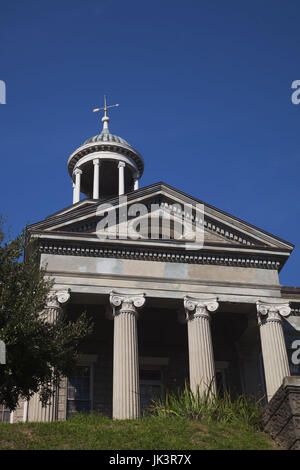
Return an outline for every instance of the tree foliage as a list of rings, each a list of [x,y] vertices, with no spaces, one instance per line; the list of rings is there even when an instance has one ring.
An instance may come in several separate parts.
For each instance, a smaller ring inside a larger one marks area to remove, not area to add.
[[[45,404],[50,398],[61,377],[70,375],[75,366],[79,346],[85,337],[92,332],[93,326],[84,312],[77,320],[69,321],[64,313],[55,323],[47,323],[46,316],[41,314],[45,308],[48,295],[54,282],[48,278],[45,270],[40,268],[38,260],[38,253],[32,242],[28,241],[24,230],[17,238],[7,241],[3,232],[3,218],[0,222],[0,338],[6,344],[6,365],[0,365],[0,403],[4,404],[11,410],[15,409],[20,398],[28,399],[38,390],[41,394],[41,401]]]

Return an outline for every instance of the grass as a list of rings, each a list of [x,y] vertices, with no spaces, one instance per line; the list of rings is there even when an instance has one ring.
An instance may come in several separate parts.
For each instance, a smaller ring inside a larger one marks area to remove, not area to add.
[[[209,389],[206,394],[192,393],[187,384],[183,391],[166,393],[165,400],[157,400],[149,410],[149,414],[138,420],[112,420],[99,414],[78,414],[66,422],[43,423],[30,423],[0,424],[0,450],[5,449],[51,450],[58,449],[73,450],[78,449],[95,450],[237,450],[273,450],[278,448],[269,436],[261,430],[262,405],[242,395],[233,400],[228,393],[222,397],[212,394]]]
[[[249,425],[235,423],[227,424],[215,422],[203,422],[186,418],[173,416],[169,417],[150,416],[137,420],[113,421],[98,414],[90,414],[88,415],[79,415],[65,422],[43,423],[17,423],[13,424],[5,423],[0,424],[0,449],[39,450],[52,450],[56,449],[69,450],[79,449],[136,450],[195,450],[200,449],[231,450],[273,450],[277,448],[269,436]]]

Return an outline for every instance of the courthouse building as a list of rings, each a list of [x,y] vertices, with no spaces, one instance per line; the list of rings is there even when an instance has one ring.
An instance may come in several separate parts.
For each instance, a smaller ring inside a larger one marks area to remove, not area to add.
[[[282,286],[279,280],[280,272],[293,250],[292,244],[162,182],[139,188],[139,182],[144,170],[144,159],[128,142],[110,132],[105,108],[102,133],[88,139],[70,155],[67,165],[73,188],[73,204],[28,227],[29,234],[38,243],[41,263],[55,281],[47,306],[49,318],[54,320],[63,310],[71,320],[85,310],[95,323],[94,332],[84,342],[74,376],[63,379],[50,404],[43,408],[37,394],[10,415],[11,421],[41,421],[64,420],[79,411],[98,411],[115,418],[134,418],[143,414],[154,397],[163,396],[165,390],[183,387],[187,380],[193,390],[230,391],[233,395],[241,393],[270,400],[285,376],[300,375],[297,361],[293,361],[295,340],[300,338],[300,289]],[[141,233],[136,237],[127,235],[129,224]],[[193,241],[191,234],[198,231],[202,233],[202,242]],[[99,228],[106,217],[106,237]],[[182,219],[188,228],[180,232]],[[101,211],[106,203],[106,213]]]

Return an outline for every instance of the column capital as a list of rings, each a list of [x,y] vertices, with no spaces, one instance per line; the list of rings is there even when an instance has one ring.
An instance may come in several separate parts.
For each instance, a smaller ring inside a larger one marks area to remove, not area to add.
[[[76,168],[74,171],[74,174],[77,175],[77,174],[81,175],[82,174],[82,170],[80,168]]]
[[[47,297],[47,307],[50,308],[59,308],[66,304],[67,304],[68,300],[69,302],[71,289],[69,287],[68,289],[56,291],[54,290],[49,292],[48,296]]]
[[[203,299],[190,296],[184,296],[184,305],[186,316],[186,321],[190,320],[196,317],[203,317],[210,320],[210,312],[214,312],[218,309],[219,305],[217,297]]]
[[[125,165],[125,162],[121,161],[119,161],[118,166],[118,168],[123,167],[125,167],[126,163]]]
[[[93,161],[94,166],[95,165],[99,165],[100,163],[100,159],[99,158],[95,158]]]
[[[145,302],[145,293],[135,294],[125,294],[112,291],[110,294],[110,303],[112,307],[113,311],[113,317],[121,313],[130,313],[137,314],[137,309],[142,307]]]
[[[291,309],[288,302],[281,303],[275,302],[271,302],[257,301],[256,303],[258,318],[258,323],[260,327],[264,322],[281,322],[281,317],[286,317],[290,315]]]

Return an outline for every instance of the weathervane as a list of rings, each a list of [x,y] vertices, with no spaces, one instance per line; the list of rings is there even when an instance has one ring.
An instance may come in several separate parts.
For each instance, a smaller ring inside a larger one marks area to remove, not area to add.
[[[104,110],[104,117],[107,117],[107,109],[115,107],[118,107],[119,105],[120,104],[116,104],[107,106],[106,99],[106,95],[104,95],[104,107],[100,108],[97,108],[93,109],[93,112],[97,112],[101,110]]]

